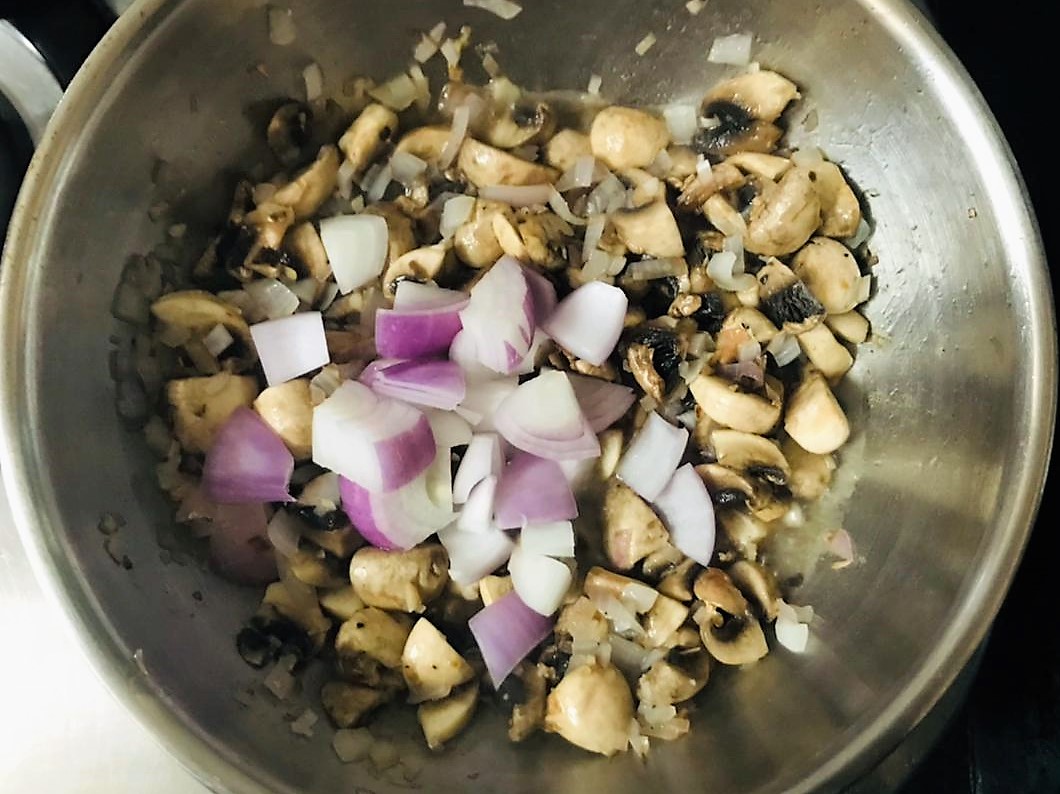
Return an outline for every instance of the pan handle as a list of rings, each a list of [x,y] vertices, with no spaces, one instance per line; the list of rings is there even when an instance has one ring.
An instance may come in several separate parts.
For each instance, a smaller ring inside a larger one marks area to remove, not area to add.
[[[63,88],[67,87],[81,65],[115,20],[114,12],[102,3],[94,0],[17,0],[11,3],[2,3],[3,17],[16,27],[41,55]]]

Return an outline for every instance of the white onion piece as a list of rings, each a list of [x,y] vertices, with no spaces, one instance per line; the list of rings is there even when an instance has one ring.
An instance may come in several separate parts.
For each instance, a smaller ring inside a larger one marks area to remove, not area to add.
[[[657,40],[655,34],[649,32],[639,41],[635,47],[635,53],[639,56],[643,56],[656,44]]]
[[[377,202],[381,200],[385,194],[388,187],[393,180],[393,172],[389,162],[381,167],[376,173],[366,190],[366,196],[369,201],[373,202]]]
[[[549,201],[553,188],[548,184],[540,184],[538,185],[524,185],[520,186],[504,185],[484,186],[479,189],[479,197],[486,200],[490,200],[508,204],[514,207],[526,207],[536,205],[544,205]]]
[[[505,20],[510,20],[514,18],[523,10],[521,6],[511,0],[463,0],[464,7],[473,7],[488,11]]]
[[[408,74],[402,73],[381,84],[374,87],[368,91],[369,96],[392,110],[399,112],[408,108],[415,100],[417,93],[417,89],[413,80]]]
[[[766,349],[774,358],[778,366],[782,367],[786,366],[797,359],[801,353],[801,349],[796,336],[790,335],[782,331],[775,335],[769,344]]]
[[[330,360],[321,312],[306,312],[250,326],[251,335],[269,385],[275,386],[328,364]]]
[[[568,223],[575,226],[585,225],[586,221],[572,213],[566,200],[553,186],[549,186],[549,196],[548,203],[555,213]]]
[[[607,175],[606,169],[599,165],[592,154],[579,156],[571,167],[562,175],[555,185],[557,191],[564,192],[577,188],[587,188]],[[598,178],[594,178],[595,174],[599,174]]]
[[[605,230],[607,219],[606,215],[592,215],[589,219],[586,225],[582,251],[582,257],[583,261],[587,261],[596,250]]]
[[[713,504],[702,479],[691,464],[686,464],[677,470],[664,490],[651,502],[669,531],[671,543],[683,553],[701,565],[709,566],[714,549],[716,528]]]
[[[453,487],[453,495],[455,504],[462,504],[467,501],[472,488],[487,477],[499,475],[504,463],[500,437],[494,433],[479,433],[473,435],[454,478]]]
[[[738,362],[746,362],[753,361],[761,355],[762,351],[761,345],[756,340],[752,339],[740,344],[737,351]]]
[[[224,325],[217,324],[202,339],[204,345],[209,353],[215,357],[219,356],[223,352],[234,342],[232,335]]]
[[[612,257],[604,251],[596,249],[591,252],[584,263],[581,270],[581,277],[583,281],[588,282],[594,281],[606,277],[609,268],[612,262]]]
[[[471,108],[468,103],[464,103],[455,109],[449,135],[439,157],[438,165],[441,170],[449,168],[456,158],[467,134],[471,113]]]
[[[626,195],[626,188],[614,174],[608,174],[593,190],[587,198],[586,211],[588,215],[604,214],[612,212],[624,206]]]
[[[750,61],[750,57],[752,41],[750,34],[734,34],[727,36],[722,36],[715,38],[707,57],[708,62],[735,65],[747,65]]]
[[[386,261],[389,243],[387,224],[381,216],[363,214],[325,218],[320,223],[320,237],[341,293],[346,294],[369,283],[380,276]]]
[[[437,410],[427,410],[423,411],[429,422],[436,445],[440,448],[448,449],[469,444],[472,439],[472,430],[470,424],[463,418],[454,412]]]
[[[529,524],[522,528],[519,537],[519,547],[525,552],[553,557],[573,558],[575,554],[573,524],[569,521]]]
[[[269,540],[278,553],[289,558],[298,552],[301,535],[299,522],[287,510],[278,509],[274,514],[267,527],[267,535]]]
[[[707,268],[708,276],[720,287],[728,291],[738,292],[749,289],[755,286],[757,282],[753,275],[744,273],[734,274],[734,269],[737,263],[737,255],[730,251],[720,251],[710,258]]]
[[[858,304],[864,303],[869,299],[871,295],[872,279],[871,275],[865,275],[860,277],[858,284],[858,290],[856,299]]]
[[[493,475],[484,478],[472,488],[456,523],[456,527],[463,532],[483,533],[494,527],[492,519],[498,482],[498,478]]]
[[[481,363],[500,374],[510,374],[524,361],[533,340],[535,325],[535,313],[533,293],[521,264],[513,258],[504,255],[471,290],[469,303],[459,314],[464,333],[472,337]]]
[[[290,291],[297,296],[301,304],[310,305],[314,302],[321,285],[316,279],[310,278],[305,278],[297,281],[289,287]]]
[[[677,259],[644,259],[630,264],[626,274],[624,278],[633,281],[643,281],[683,275],[685,271],[684,263]]]
[[[438,538],[448,555],[450,577],[460,586],[471,586],[507,562],[515,545],[507,533],[494,528],[483,532],[464,532],[452,526],[438,532]]]
[[[623,416],[636,399],[632,389],[621,384],[609,382],[595,377],[568,372],[568,377],[583,414],[594,432],[601,433]]]
[[[543,330],[570,353],[597,366],[602,365],[611,354],[617,343],[623,327],[628,303],[625,293],[617,287],[594,281],[580,287],[559,303],[554,313],[543,325]]]
[[[431,471],[429,469],[402,487],[387,493],[371,493],[345,478],[339,480],[342,507],[359,533],[372,545],[387,550],[412,548],[451,523],[454,517],[451,510],[443,503],[438,503],[432,498],[436,491],[429,484]]]
[[[498,376],[496,372],[482,364],[479,358],[476,344],[473,336],[461,330],[455,336],[450,346],[449,358],[460,366],[468,383],[495,380]],[[514,374],[522,374],[518,369]]]
[[[394,297],[393,308],[401,311],[414,310],[430,310],[457,305],[466,300],[466,295],[460,291],[447,289],[428,284],[423,284],[406,279],[400,282],[396,289]]]
[[[698,112],[695,105],[673,105],[663,110],[663,115],[669,129],[673,142],[680,145],[686,145],[690,143],[693,137],[698,130]]]
[[[306,101],[313,102],[321,97],[323,93],[324,83],[324,79],[321,67],[317,63],[313,62],[304,68],[302,74],[306,92]]]
[[[298,297],[286,286],[278,280],[271,278],[263,278],[248,283],[244,289],[257,304],[268,319],[273,320],[292,315],[298,308],[300,304]]]
[[[795,653],[801,653],[805,651],[808,642],[809,628],[806,622],[801,621],[796,609],[779,598],[776,606],[778,610],[774,628],[777,640],[782,646]]]
[[[863,216],[859,223],[858,227],[853,236],[842,240],[850,249],[855,249],[868,240],[872,232],[872,228]]]
[[[313,462],[337,473],[371,493],[386,492],[401,488],[426,470],[434,460],[437,446],[428,420],[419,410],[397,400],[380,397],[367,387],[355,381],[347,381],[313,411],[312,434]]]
[[[429,81],[418,63],[413,63],[408,73],[416,89],[416,95],[414,101],[416,108],[422,113],[426,113],[430,106],[431,98]]]
[[[444,204],[439,226],[442,237],[447,240],[453,237],[456,232],[470,217],[475,205],[475,198],[470,196],[462,195],[448,199]]]
[[[507,566],[512,578],[513,588],[523,602],[537,613],[546,616],[553,614],[563,602],[572,581],[571,571],[566,564],[547,556],[531,553],[516,546],[512,552]]]
[[[653,176],[659,179],[663,179],[668,176],[673,166],[673,160],[669,153],[666,149],[661,149],[652,162],[646,170]]]
[[[398,151],[391,157],[390,162],[393,178],[407,187],[413,184],[419,176],[425,172],[428,166],[425,161],[408,152]]]
[[[707,0],[689,0],[684,4],[689,13],[694,16],[699,14],[704,9],[707,4]]]
[[[688,431],[673,426],[653,411],[634,438],[622,459],[616,472],[618,477],[647,501],[654,501],[664,489],[677,468],[688,442]]]
[[[293,19],[293,13],[291,9],[269,6],[267,14],[269,38],[272,43],[281,46],[286,46],[294,42],[296,38],[296,30]]]
[[[468,382],[464,401],[457,407],[456,412],[462,416],[479,432],[492,432],[497,430],[495,416],[500,406],[518,387],[518,377]]]
[[[591,74],[587,87],[587,93],[591,95],[598,96],[602,85],[602,77],[597,74]]]
[[[712,166],[709,160],[702,155],[699,155],[697,159],[696,170],[697,177],[699,180],[704,182],[712,173]]]
[[[553,460],[576,460],[598,456],[600,451],[599,442],[582,413],[573,389],[565,373],[546,369],[536,377],[520,385],[506,397],[493,413],[493,423],[502,436],[515,447],[536,456]]]

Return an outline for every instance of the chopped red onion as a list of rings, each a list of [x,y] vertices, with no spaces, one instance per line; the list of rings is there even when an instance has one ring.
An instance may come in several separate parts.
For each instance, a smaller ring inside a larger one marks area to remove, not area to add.
[[[535,324],[534,296],[523,266],[512,257],[503,256],[471,290],[469,303],[460,313],[460,320],[466,333],[473,338],[475,348],[482,364],[501,374],[510,374],[524,361],[533,340]]]
[[[570,486],[560,466],[554,461],[523,453],[517,453],[502,470],[496,496],[495,511],[496,525],[502,529],[517,529],[529,523],[544,523],[576,518],[578,509]]]
[[[504,438],[519,449],[549,460],[576,460],[598,456],[600,451],[599,442],[582,413],[573,389],[565,373],[546,369],[536,377],[518,386],[497,408],[493,415],[493,423]]]
[[[526,605],[516,592],[509,592],[471,617],[469,627],[480,650],[494,687],[498,689],[516,666],[551,634],[553,621],[539,614]]]
[[[389,242],[387,224],[382,216],[367,214],[337,216],[320,220],[320,237],[341,294],[347,294],[375,280],[382,273],[386,260]]]
[[[760,359],[752,359],[733,363],[720,364],[716,368],[717,374],[726,379],[747,388],[758,389],[764,385],[764,378],[765,374],[763,365]]]
[[[637,433],[623,457],[616,472],[618,477],[647,501],[654,501],[666,486],[680,462],[688,442],[688,430],[675,427],[653,412],[648,417],[645,423]]]
[[[219,429],[213,443],[207,453],[203,467],[203,485],[206,496],[213,501],[222,504],[243,503],[282,502],[291,501],[288,489],[294,466],[294,459],[282,440],[257,413],[250,409],[241,407],[234,412]]]
[[[496,380],[498,376],[496,372],[482,364],[479,358],[476,344],[473,336],[461,330],[455,336],[449,350],[449,358],[460,366],[468,383]]]
[[[496,476],[491,475],[483,479],[472,488],[464,506],[456,523],[456,527],[463,532],[482,533],[496,527],[493,522],[493,514],[497,491],[498,481]]]
[[[441,289],[440,292],[451,292],[455,297],[448,303],[421,308],[399,309],[380,309],[376,311],[375,336],[377,349],[380,355],[389,358],[415,358],[432,356],[448,352],[454,338],[461,329],[461,313],[467,304],[467,297],[461,293]]]
[[[596,366],[602,365],[612,353],[623,328],[628,301],[624,292],[618,288],[601,282],[593,281],[580,287],[561,301],[552,315],[543,325],[543,330],[559,344],[574,355]]]
[[[479,433],[473,435],[454,478],[453,487],[454,503],[461,504],[466,502],[473,487],[487,477],[500,475],[503,467],[503,454],[499,436],[494,433]]]
[[[369,364],[358,379],[378,394],[403,400],[416,405],[452,410],[465,398],[466,385],[463,372],[455,362],[440,360],[407,360],[380,359]]]
[[[298,309],[300,302],[297,296],[286,286],[278,280],[271,278],[264,278],[253,281],[246,285],[244,289],[258,305],[268,319],[277,319],[291,315]]]
[[[430,425],[438,449],[448,449],[469,444],[472,439],[472,432],[470,424],[462,417],[453,412],[428,409],[424,411]]]
[[[453,527],[449,527],[438,532],[438,538],[449,556],[449,571],[451,579],[464,588],[473,585],[508,561],[515,544],[506,532],[493,528],[483,532],[465,532]]]
[[[457,407],[456,412],[468,421],[479,432],[496,432],[495,414],[498,408],[518,387],[518,377],[497,379],[469,381],[464,401]]]
[[[275,580],[277,576],[276,559],[273,549],[267,538],[267,529],[265,504],[217,505],[212,512],[213,531],[209,543],[209,556],[212,567],[223,577],[238,584],[259,587]]]
[[[708,62],[741,66],[749,64],[752,41],[750,34],[734,34],[727,36],[718,36],[713,42],[707,57]]]
[[[550,557],[526,551],[517,545],[513,551],[508,562],[508,569],[512,579],[513,588],[527,606],[542,615],[551,615],[559,608],[570,587],[572,576],[570,568],[564,563]]]
[[[568,372],[568,377],[582,412],[595,434],[604,431],[624,415],[636,399],[632,389],[621,384],[613,383],[597,378]]]
[[[537,185],[513,186],[506,185],[486,186],[479,189],[479,198],[504,203],[514,207],[523,207],[547,204],[551,195],[552,186],[548,184],[541,184]]]
[[[704,566],[709,566],[714,549],[716,528],[713,503],[702,479],[691,464],[686,464],[675,471],[665,489],[653,500],[653,505],[669,531],[671,543],[684,554]]]
[[[522,528],[519,537],[519,546],[528,553],[556,557],[571,558],[575,556],[575,544],[573,526],[569,520],[545,523],[532,523]]]
[[[330,363],[330,356],[327,347],[321,312],[305,312],[288,317],[257,323],[249,328],[269,386],[275,386]]]
[[[394,491],[401,488],[422,474],[435,458],[436,446],[428,419],[419,411],[401,401],[379,396],[367,387],[355,381],[347,381],[313,411],[312,444],[314,462],[337,473],[373,493]]]
[[[534,305],[534,314],[535,322],[539,325],[545,321],[553,312],[557,304],[557,297],[555,287],[551,280],[530,266],[524,266],[523,269],[527,284],[532,294]]]
[[[453,518],[452,511],[432,500],[428,477],[426,472],[401,488],[387,493],[372,493],[342,476],[339,480],[342,508],[360,534],[372,545],[385,550],[410,549],[449,524]]]

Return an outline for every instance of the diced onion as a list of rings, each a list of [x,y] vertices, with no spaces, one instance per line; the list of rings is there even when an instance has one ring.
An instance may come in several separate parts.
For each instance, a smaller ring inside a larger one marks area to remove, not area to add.
[[[494,687],[498,689],[514,668],[536,647],[548,637],[552,630],[552,621],[536,612],[525,604],[516,592],[509,592],[471,617],[468,624],[479,648]]]
[[[729,291],[738,292],[752,288],[757,282],[753,275],[744,273],[735,274],[735,269],[738,259],[736,254],[731,251],[722,251],[713,255],[708,262],[707,271],[709,277],[721,288]]]
[[[475,197],[460,195],[449,199],[445,202],[439,224],[439,229],[443,239],[447,240],[453,237],[456,232],[470,217],[475,205]]]
[[[590,77],[587,87],[587,93],[594,96],[598,96],[602,85],[602,76],[593,73]]]
[[[410,549],[450,523],[453,517],[452,512],[432,499],[426,471],[399,489],[385,493],[372,493],[344,477],[339,479],[342,508],[360,534],[371,544],[385,550]]]
[[[493,372],[494,378],[490,380],[481,380],[469,381],[465,399],[455,411],[464,418],[479,432],[496,432],[495,415],[498,407],[518,386],[518,377],[496,378]]]
[[[704,9],[707,4],[707,0],[689,0],[685,4],[687,11],[694,16],[699,14]]]
[[[577,188],[587,188],[607,175],[602,165],[598,163],[592,155],[584,155],[578,157],[573,165],[560,177],[555,186],[558,191],[563,192]]]
[[[777,640],[782,646],[795,653],[801,653],[805,651],[808,641],[809,631],[808,620],[804,622],[796,609],[781,599],[777,600],[777,617],[774,625]],[[812,619],[812,611],[811,611],[808,619]]]
[[[407,187],[411,186],[419,176],[425,172],[428,166],[426,162],[408,152],[398,151],[391,157],[390,162],[393,178]]]
[[[268,11],[268,27],[270,40],[274,45],[287,46],[294,42],[296,38],[296,30],[291,9],[269,6]]]
[[[496,496],[495,519],[497,527],[504,529],[518,529],[526,524],[552,522],[575,518],[578,514],[578,509],[570,486],[560,466],[554,461],[519,452],[502,470]]]
[[[308,306],[312,305],[321,286],[319,282],[312,278],[305,278],[297,281],[289,287],[290,291],[297,296],[301,304]]]
[[[459,314],[465,333],[473,338],[474,346],[481,363],[500,374],[509,374],[519,367],[527,355],[534,338],[535,320],[534,297],[523,268],[517,260],[506,256],[501,258],[471,290],[469,303]]]
[[[688,145],[698,129],[698,112],[695,105],[673,105],[663,110],[663,115],[669,129],[673,142],[680,145]]]
[[[408,74],[403,73],[397,75],[384,83],[369,89],[368,94],[374,99],[392,110],[399,112],[405,110],[415,101],[417,94],[417,88],[413,80]]]
[[[586,225],[582,251],[582,257],[583,261],[588,261],[593,254],[597,250],[597,246],[602,238],[607,222],[606,216],[599,214],[590,217]]]
[[[607,214],[623,207],[625,202],[626,188],[614,174],[608,174],[593,190],[588,197],[586,205],[586,211],[587,215]]]
[[[248,408],[238,408],[220,427],[203,463],[203,490],[206,497],[219,504],[237,504],[291,501],[288,489],[294,466],[294,459],[282,440],[256,412]]]
[[[747,65],[750,61],[750,57],[752,41],[750,34],[733,34],[733,35],[717,37],[713,42],[707,58],[708,62],[735,65]]]
[[[523,10],[521,6],[511,0],[463,0],[463,6],[477,8],[488,11],[505,20],[509,20],[513,19]]]
[[[464,532],[483,533],[495,528],[492,520],[497,493],[498,479],[495,475],[490,475],[481,480],[472,488],[456,522],[456,528]]]
[[[858,289],[856,299],[858,304],[864,303],[869,299],[871,295],[872,279],[871,275],[865,275],[860,277],[858,284]]]
[[[612,257],[602,250],[594,249],[588,256],[585,261],[581,270],[581,276],[583,280],[587,282],[596,280],[605,277],[612,261]]]
[[[449,571],[451,579],[461,586],[469,586],[473,585],[508,561],[515,544],[506,532],[493,528],[483,532],[464,532],[452,526],[437,533],[439,540],[447,552],[449,560]]]
[[[460,504],[466,502],[472,488],[486,477],[500,475],[503,465],[503,455],[499,436],[494,433],[479,433],[473,435],[454,478],[453,490],[454,502]]]
[[[640,40],[635,47],[635,51],[638,56],[644,56],[655,44],[657,40],[655,34],[650,32]]]
[[[453,412],[428,409],[423,412],[427,417],[437,446],[441,449],[448,449],[469,444],[472,437],[471,427],[463,418]]]
[[[246,285],[245,290],[254,300],[268,319],[273,320],[292,315],[299,308],[300,302],[297,296],[286,286],[278,280],[271,278],[265,278],[253,281]]]
[[[312,62],[304,68],[302,73],[306,91],[306,98],[308,102],[313,102],[323,96],[324,80],[322,69],[316,62]]]
[[[517,545],[512,552],[508,565],[514,589],[524,603],[533,610],[544,616],[552,615],[560,606],[570,586],[572,579],[570,568],[564,563],[550,557],[526,551]]]
[[[407,361],[379,359],[369,364],[362,372],[358,379],[379,394],[403,400],[412,404],[449,410],[453,410],[465,397],[466,385],[462,370],[455,362],[436,360],[411,360]]]
[[[778,366],[782,367],[786,366],[797,359],[801,353],[801,348],[796,337],[785,332],[781,331],[775,335],[769,344],[766,349],[772,355]]]
[[[464,103],[455,109],[449,134],[444,145],[439,157],[438,165],[441,170],[449,168],[456,158],[467,134],[471,113],[471,109],[468,103]]]
[[[393,171],[389,162],[380,168],[376,173],[371,183],[366,190],[367,199],[372,202],[376,202],[381,200],[385,194],[388,187],[393,180]]]
[[[466,295],[442,289],[442,292],[451,292],[455,296],[446,302],[419,308],[377,309],[375,320],[375,341],[380,355],[391,358],[413,358],[436,355],[448,351],[454,338],[461,329],[460,313],[468,306]]]
[[[325,365],[330,361],[323,324],[323,318],[320,312],[307,312],[256,324],[250,327],[251,335],[269,385],[275,386]]]
[[[526,552],[554,557],[571,558],[575,556],[575,542],[572,522],[568,521],[556,521],[558,522],[528,524],[522,528],[519,537],[519,546]]]
[[[298,552],[301,534],[299,521],[286,510],[280,508],[274,514],[267,527],[267,536],[278,553],[289,558]]]
[[[347,294],[369,283],[379,277],[385,264],[389,245],[388,227],[382,216],[363,214],[340,216],[323,219],[320,223],[320,237],[334,274],[335,280],[342,294]]]
[[[218,324],[202,339],[204,345],[210,354],[216,357],[226,350],[234,341],[232,335],[224,325]]]
[[[638,432],[623,457],[616,472],[619,478],[646,500],[653,501],[663,491],[680,462],[688,442],[688,431],[674,426],[653,412]]]
[[[565,373],[546,369],[535,377],[520,385],[506,397],[493,414],[493,422],[502,436],[514,446],[533,455],[552,460],[577,460],[599,456],[600,449],[598,440],[582,413],[573,389]]]
[[[550,186],[548,204],[553,210],[558,215],[569,224],[577,226],[585,225],[586,221],[573,214],[566,200],[554,187]]]
[[[554,188],[548,184],[535,185],[513,186],[506,185],[484,186],[479,190],[479,197],[485,199],[508,204],[514,207],[523,207],[547,204]]]
[[[671,543],[687,556],[704,566],[709,566],[714,550],[716,530],[713,504],[702,479],[691,464],[686,464],[675,471],[665,489],[653,500],[653,505],[669,531]]]
[[[635,400],[635,394],[631,388],[618,383],[613,383],[597,378],[568,372],[568,378],[575,393],[576,398],[584,416],[594,433],[601,433],[612,425],[626,413]]]
[[[559,344],[576,356],[596,366],[602,365],[611,354],[617,343],[624,324],[628,300],[622,289],[595,280],[580,287],[561,301],[552,315],[541,327]]]

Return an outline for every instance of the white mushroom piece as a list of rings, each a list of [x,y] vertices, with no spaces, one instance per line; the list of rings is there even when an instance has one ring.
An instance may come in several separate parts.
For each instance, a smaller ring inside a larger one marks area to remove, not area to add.
[[[238,407],[251,407],[258,392],[257,379],[223,372],[207,377],[195,377],[171,380],[166,387],[167,399],[173,411],[174,433],[184,451],[192,454],[205,452],[211,447],[217,431]]]
[[[704,99],[700,113],[703,117],[715,119],[717,123],[698,132],[693,139],[693,148],[704,154],[718,159],[739,152],[771,152],[776,146],[783,131],[774,123],[789,103],[799,97],[797,87],[788,79],[772,71],[761,70],[757,72],[740,75],[720,84],[711,90]]]
[[[777,617],[780,595],[779,586],[773,574],[761,564],[747,559],[736,561],[726,572],[733,583],[752,604],[758,615],[764,620],[771,621]]]
[[[849,438],[850,430],[847,418],[824,377],[819,372],[810,371],[805,374],[801,383],[789,400],[784,423],[785,430],[798,445],[809,452],[820,455],[827,455],[839,449]]]
[[[639,701],[656,705],[670,705],[684,702],[691,699],[703,689],[708,682],[711,668],[711,656],[701,648],[690,651],[670,654],[667,659],[654,662],[649,669],[639,677],[636,687],[636,694]]]
[[[716,568],[707,568],[697,577],[694,588],[696,597],[703,602],[703,607],[692,617],[699,626],[704,645],[713,658],[725,665],[742,665],[756,661],[768,654],[768,648],[763,631],[758,620],[752,612],[748,603],[726,573]]]
[[[507,152],[480,142],[471,138],[466,138],[461,147],[456,164],[468,180],[478,188],[498,185],[521,186],[551,184],[558,179],[559,174],[555,169],[527,161]]]
[[[284,245],[288,252],[294,256],[297,263],[302,265],[307,275],[323,285],[332,276],[332,269],[322,242],[318,230],[312,223],[307,221],[295,226],[289,231],[284,240]]]
[[[617,171],[634,168],[647,168],[670,142],[669,130],[664,120],[642,110],[619,106],[610,106],[600,111],[593,120],[589,135],[592,154],[610,168]]]
[[[312,449],[312,415],[313,407],[310,397],[309,381],[305,379],[294,379],[278,385],[267,388],[255,399],[253,405],[254,409],[281,439],[298,461],[306,460],[310,457]]]
[[[623,674],[615,667],[591,661],[568,672],[548,696],[544,725],[546,732],[557,733],[572,744],[586,750],[608,756],[621,752],[628,744],[630,723],[634,715],[632,694]]]
[[[707,373],[701,374],[689,385],[689,389],[700,407],[710,418],[720,425],[744,432],[760,434],[769,433],[779,422],[783,404],[783,388],[781,383],[770,375],[765,377],[764,394],[744,390],[736,383],[726,378]]]
[[[798,334],[818,324],[825,314],[824,308],[794,272],[780,261],[772,258],[757,273],[759,300],[759,309],[775,326],[791,334]]]
[[[439,544],[425,544],[407,551],[385,551],[374,548],[363,548],[353,555],[350,564],[350,579],[357,594],[366,604],[382,609],[395,610],[412,613],[422,613],[428,604],[442,593],[448,581],[448,559],[444,549]]]
[[[826,237],[817,236],[811,240],[796,253],[791,262],[791,270],[805,285],[829,315],[838,315],[851,311],[859,304],[862,274],[853,253],[841,243]]]
[[[832,238],[846,238],[854,236],[862,219],[860,204],[854,192],[847,182],[841,170],[836,164],[822,160],[809,168],[820,203],[821,221],[818,233]]]
[[[339,140],[338,144],[355,177],[361,175],[398,129],[398,119],[395,113],[382,105],[373,103],[364,109]]]
[[[423,703],[419,706],[417,716],[429,749],[436,750],[442,749],[443,745],[454,738],[468,726],[474,713],[478,700],[478,684],[474,682],[468,684],[448,697],[440,700]]]
[[[836,466],[836,461],[832,455],[819,455],[807,451],[800,446],[790,437],[785,437],[782,443],[782,452],[792,468],[788,480],[790,490],[795,497],[809,502],[819,498],[829,489]]]
[[[478,112],[472,111],[472,120],[469,130],[472,136],[494,147],[509,150],[528,145],[544,143],[552,137],[556,126],[555,112],[547,102],[524,97],[520,88],[505,77],[499,76],[492,79],[484,89],[451,80],[442,90],[438,105],[448,117],[459,107],[471,103],[478,106]]]
[[[853,356],[842,344],[838,342],[826,324],[821,323],[797,335],[799,345],[812,365],[831,382],[837,382],[853,365]]]
[[[337,728],[351,728],[362,724],[370,713],[391,698],[389,691],[337,681],[325,683],[321,690],[321,701],[323,708]]]
[[[409,702],[418,703],[429,700],[438,700],[448,696],[454,688],[471,680],[475,673],[465,660],[455,651],[441,632],[427,618],[420,618],[413,627],[407,638],[401,657],[403,675],[409,691]]]
[[[563,173],[574,167],[578,159],[593,154],[588,134],[569,129],[564,129],[557,132],[544,146],[545,162]]]
[[[339,668],[346,678],[356,683],[377,688],[392,689],[403,685],[401,674],[402,654],[411,628],[406,617],[372,607],[364,607],[341,625],[335,639],[335,649],[339,657]]]
[[[290,207],[294,214],[294,220],[299,221],[305,220],[312,216],[336,189],[339,164],[339,155],[335,146],[327,145],[321,148],[315,161],[301,171],[288,183],[280,188],[272,195],[270,202],[277,205]],[[277,240],[271,247],[278,247],[281,241]]]
[[[669,536],[661,521],[646,501],[617,479],[612,479],[608,485],[604,500],[603,510],[604,532],[603,540],[605,552],[612,566],[622,571],[630,570],[642,559],[667,544]]]
[[[503,203],[477,198],[469,218],[456,230],[453,239],[453,248],[458,258],[468,266],[478,269],[485,269],[492,265],[505,253],[494,231],[494,218],[500,214],[510,221],[515,217],[510,207]]]
[[[820,225],[821,205],[810,170],[806,168],[795,166],[786,171],[778,182],[767,182],[752,201],[747,226],[748,231],[744,243],[747,251],[764,256],[779,256],[789,254],[797,250],[810,238]]]
[[[615,211],[611,216],[611,220],[619,237],[630,251],[652,257],[665,258],[683,257],[685,252],[679,229],[672,212],[665,201],[656,201],[645,206],[634,209],[623,209]]]

